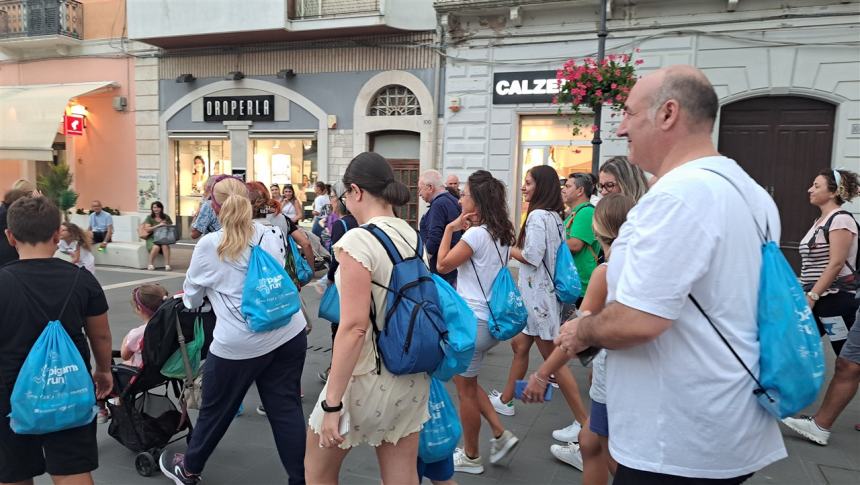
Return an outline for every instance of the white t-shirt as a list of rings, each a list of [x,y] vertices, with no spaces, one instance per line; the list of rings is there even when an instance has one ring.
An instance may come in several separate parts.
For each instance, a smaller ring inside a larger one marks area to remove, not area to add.
[[[289,218],[294,219],[298,216],[296,207],[294,203],[283,200],[282,205],[281,213],[285,215],[285,216]]]
[[[314,199],[313,204],[313,211],[317,212],[320,214],[322,214],[326,205],[330,205],[331,203],[328,195],[319,195]]]
[[[266,354],[286,343],[305,329],[307,323],[302,311],[297,311],[286,326],[267,332],[251,332],[241,315],[242,294],[248,267],[250,252],[249,247],[237,261],[221,260],[216,252],[224,232],[222,230],[204,235],[195,246],[183,286],[184,292],[183,301],[187,308],[197,308],[202,304],[204,296],[209,298],[217,318],[210,352],[223,359],[236,360],[255,358]],[[284,241],[281,229],[255,219],[252,245],[260,241],[260,246],[283,266],[285,260]]]
[[[699,478],[729,478],[749,474],[787,456],[776,420],[758,405],[753,394],[754,382],[687,296],[693,294],[753,373],[758,374],[759,348],[756,317],[761,263],[761,243],[752,214],[762,228],[769,226],[771,239],[779,241],[779,216],[773,200],[732,160],[719,156],[693,160],[665,174],[631,211],[614,244],[607,273],[608,299],[672,321],[672,325],[653,341],[624,350],[609,350],[606,362],[610,453],[618,462],[632,469]],[[721,176],[701,169],[707,167],[726,175],[742,192],[744,197]]]
[[[458,267],[457,280],[457,290],[475,314],[477,319],[485,321],[489,320],[489,312],[487,302],[491,296],[491,287],[502,265],[503,258],[508,257],[510,248],[502,245],[493,239],[485,225],[481,225],[467,229],[461,238],[473,251],[472,259],[475,267],[468,261]],[[480,286],[476,275],[476,269],[480,280]]]
[[[77,266],[87,269],[90,273],[95,274],[95,261],[93,253],[85,248],[81,248]],[[61,239],[58,244],[58,250],[63,253],[73,257],[74,253],[77,249],[78,245],[78,241],[67,242]]]

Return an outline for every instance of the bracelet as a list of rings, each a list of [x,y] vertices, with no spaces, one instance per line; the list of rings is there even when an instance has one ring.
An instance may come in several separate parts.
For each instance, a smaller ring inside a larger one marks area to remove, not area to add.
[[[327,413],[332,413],[341,411],[343,409],[343,405],[342,400],[338,405],[334,406],[329,406],[325,400],[324,398],[320,403],[322,410]]]
[[[535,379],[545,385],[548,384],[548,381],[543,379],[535,372],[533,375],[534,375]]]

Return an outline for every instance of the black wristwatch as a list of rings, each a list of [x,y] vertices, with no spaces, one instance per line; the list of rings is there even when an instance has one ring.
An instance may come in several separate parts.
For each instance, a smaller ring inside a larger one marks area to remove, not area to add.
[[[324,412],[328,413],[332,413],[341,411],[343,408],[343,404],[341,401],[338,405],[334,406],[329,406],[325,400],[326,399],[322,400],[320,404]]]

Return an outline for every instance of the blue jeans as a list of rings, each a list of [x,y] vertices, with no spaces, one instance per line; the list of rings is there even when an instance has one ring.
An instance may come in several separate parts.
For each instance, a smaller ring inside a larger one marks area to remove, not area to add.
[[[289,484],[304,484],[305,423],[300,396],[301,377],[307,349],[306,333],[302,331],[289,341],[268,354],[251,359],[239,360],[224,359],[209,353],[204,365],[202,406],[183,462],[190,473],[201,473],[208,459],[226,432],[251,384],[255,381],[270,424],[281,461],[289,477]]]

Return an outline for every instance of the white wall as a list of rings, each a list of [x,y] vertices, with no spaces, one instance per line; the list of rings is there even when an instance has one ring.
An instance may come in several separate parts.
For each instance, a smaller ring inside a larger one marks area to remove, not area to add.
[[[431,0],[384,0],[384,12],[386,20],[386,24],[392,27],[405,30],[434,30],[436,27],[436,14]]]
[[[824,100],[837,105],[832,164],[860,172],[860,134],[852,134],[852,126],[860,124],[860,60],[856,46],[843,44],[856,41],[860,18],[857,2],[807,8],[816,1],[798,0],[785,7],[781,1],[758,0],[739,3],[746,11],[725,12],[725,2],[697,0],[665,10],[654,1],[615,12],[606,52],[631,52],[635,46],[641,48],[641,73],[672,64],[692,64],[702,69],[713,83],[723,105],[743,98],[766,95],[802,95]],[[556,105],[492,105],[491,85],[494,72],[531,71],[560,68],[565,59],[594,55],[597,46],[592,8],[528,9],[521,27],[490,22],[495,16],[462,16],[449,20],[445,100],[458,97],[463,108],[457,113],[445,109],[443,172],[469,173],[482,167],[509,184],[511,200],[515,200],[519,114],[555,114]],[[626,142],[614,136],[620,118],[605,109],[602,126],[603,133],[602,160],[626,153]],[[776,17],[788,13],[801,16],[789,19]]]
[[[237,32],[278,29],[284,29],[286,24],[286,12],[287,0],[127,0],[127,9],[128,37],[132,39],[140,39],[213,33]]]

